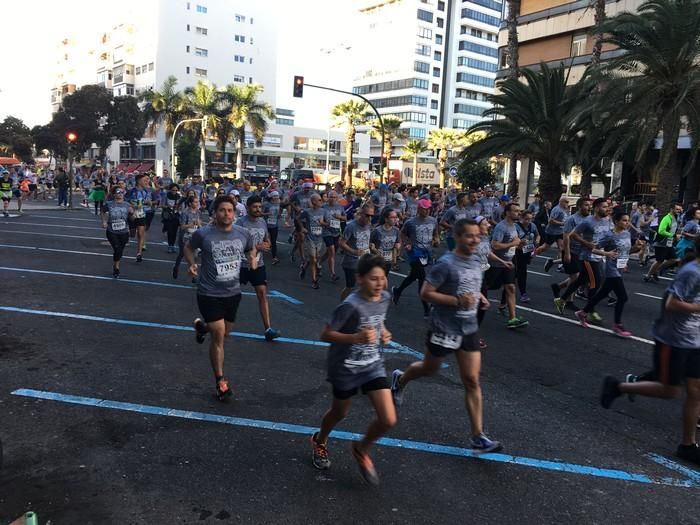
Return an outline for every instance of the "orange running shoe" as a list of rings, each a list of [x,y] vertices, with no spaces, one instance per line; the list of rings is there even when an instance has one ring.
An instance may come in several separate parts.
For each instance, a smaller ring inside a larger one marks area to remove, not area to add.
[[[365,481],[373,486],[377,486],[379,483],[379,478],[372,461],[368,454],[361,452],[354,445],[351,447],[353,456],[357,462],[362,476]]]

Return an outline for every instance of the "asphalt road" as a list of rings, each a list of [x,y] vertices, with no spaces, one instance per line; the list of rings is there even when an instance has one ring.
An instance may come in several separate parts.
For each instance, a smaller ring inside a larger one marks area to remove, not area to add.
[[[120,281],[111,280],[111,250],[97,221],[85,210],[38,210],[0,221],[0,431],[5,459],[0,474],[0,525],[31,509],[53,524],[288,523],[590,523],[698,523],[700,519],[700,473],[672,456],[679,438],[680,402],[640,399],[633,403],[621,398],[608,412],[597,403],[602,376],[645,371],[651,363],[649,328],[665,284],[644,284],[636,262],[626,280],[630,298],[624,321],[638,339],[621,341],[605,330],[581,329],[572,318],[553,314],[549,284],[562,274],[543,274],[541,259],[532,266],[528,284],[532,302],[521,313],[531,322],[528,328],[508,332],[496,311],[489,312],[482,331],[490,346],[482,353],[486,432],[506,445],[503,453],[476,457],[468,448],[468,423],[463,404],[463,391],[453,360],[437,377],[411,383],[395,429],[372,453],[382,481],[377,489],[363,484],[349,451],[350,440],[364,431],[373,411],[360,395],[330,445],[332,469],[321,473],[310,465],[309,437],[332,398],[325,377],[325,348],[317,342],[323,324],[337,303],[341,285],[322,278],[320,291],[312,290],[309,278],[300,282],[282,244],[283,264],[268,268],[273,324],[288,339],[270,344],[260,339],[262,331],[255,296],[245,295],[239,312],[238,335],[228,340],[226,366],[236,397],[229,405],[215,401],[206,346],[196,345],[190,325],[197,312],[194,290],[184,274],[175,282],[170,275],[173,256],[164,251],[156,218],[143,264],[134,263],[134,245],[128,246]],[[406,366],[423,351],[424,324],[415,284],[389,312],[388,326],[397,343],[385,353],[387,369]],[[600,311],[609,329],[613,311],[602,305]]]

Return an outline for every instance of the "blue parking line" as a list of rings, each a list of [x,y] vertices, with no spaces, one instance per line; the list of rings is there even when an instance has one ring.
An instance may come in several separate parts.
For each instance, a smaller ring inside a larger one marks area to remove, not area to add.
[[[50,311],[4,306],[0,306],[1,311],[66,318],[115,324],[182,331],[194,331],[193,326],[157,323],[144,321],[136,321],[80,314]],[[391,341],[383,350],[386,353],[394,353],[405,354],[420,358],[424,356],[412,348]],[[296,338],[279,337],[272,343],[286,343],[320,347],[329,347],[328,343],[321,341]],[[241,338],[256,340],[264,340],[264,335],[260,334],[234,331],[230,335]],[[449,366],[443,362],[443,368]]]
[[[696,478],[687,479],[657,478],[641,473],[628,472],[624,470],[603,468],[558,461],[547,460],[497,453],[481,454],[473,450],[460,447],[396,438],[382,438],[377,441],[378,445],[435,454],[461,457],[521,466],[550,471],[638,483],[698,489],[700,484]],[[305,435],[311,435],[318,430],[317,427],[215,414],[109,400],[28,389],[19,389],[12,392],[13,395],[79,405],[98,407],[137,413],[171,417],[243,427]],[[332,431],[331,438],[349,441],[356,441],[362,438],[361,434],[342,431]]]
[[[170,283],[123,278],[115,279],[111,277],[53,271],[0,266],[0,271],[10,271],[22,273],[32,273],[52,275],[56,275],[86,279],[104,280],[117,283],[120,282],[135,284],[184,289],[193,290],[193,286]],[[299,305],[303,304],[303,302],[275,290],[269,290],[268,296],[284,300],[292,304]],[[256,296],[255,292],[242,292],[242,295],[251,296]]]

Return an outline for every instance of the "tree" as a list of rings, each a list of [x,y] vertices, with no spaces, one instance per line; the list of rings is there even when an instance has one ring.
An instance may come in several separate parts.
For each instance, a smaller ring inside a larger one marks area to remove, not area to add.
[[[606,0],[590,0],[594,11],[594,27],[599,27],[606,18]],[[594,34],[594,45],[592,51],[591,65],[596,66],[600,63],[603,43],[602,40],[602,33],[595,31]]]
[[[409,140],[403,147],[404,154],[403,152],[402,158],[408,159],[412,159],[413,163],[412,180],[412,186],[417,186],[417,172],[418,156],[422,153],[428,150],[428,146],[423,140]]]
[[[513,154],[535,160],[540,166],[539,191],[544,200],[557,201],[561,193],[561,174],[571,162],[573,143],[578,133],[582,131],[582,111],[591,105],[584,103],[591,83],[583,81],[567,87],[567,74],[565,68],[550,69],[546,64],[541,64],[539,72],[528,69],[521,70],[526,82],[515,79],[507,79],[500,84],[501,93],[488,97],[493,107],[484,112],[484,117],[499,117],[478,123],[470,128],[470,132],[481,131],[486,133],[485,137],[467,147],[463,153],[463,158],[471,161],[499,155]]]
[[[259,99],[259,95],[263,93],[264,89],[262,85],[256,84],[248,84],[241,86],[233,84],[226,87],[224,96],[227,97],[231,108],[228,118],[233,127],[233,133],[236,139],[237,145],[236,173],[238,178],[242,178],[243,164],[243,152],[245,145],[245,134],[247,126],[257,140],[262,140],[267,130],[268,121],[274,119],[275,113],[271,105]]]
[[[183,95],[176,87],[178,82],[176,77],[171,75],[167,77],[158,91],[149,90],[143,94],[141,98],[145,103],[144,109],[146,120],[153,133],[158,127],[163,126],[166,140],[168,143],[178,122],[184,118],[185,110],[185,100]]]
[[[32,128],[31,133],[33,141],[37,150],[48,150],[51,157],[59,157],[66,158],[67,154],[67,142],[65,137],[56,127],[53,121],[45,125]]]
[[[657,183],[656,206],[661,209],[667,209],[675,198],[675,188],[679,186],[681,175],[676,168],[678,140],[682,126],[686,125],[691,144],[689,157],[683,176],[687,175],[694,166],[700,146],[698,134],[700,127],[700,0],[649,0],[640,6],[637,13],[622,13],[601,23],[596,30],[601,36],[601,43],[618,47],[624,53],[600,65],[599,80],[606,88],[599,111],[607,116],[606,124],[611,137],[619,144],[618,151],[629,146],[634,147],[637,166],[641,165],[649,148],[661,132],[662,140],[658,160],[651,173]],[[634,123],[625,130],[618,129],[623,122]]]
[[[177,156],[177,171],[185,176],[189,176],[193,174],[195,170],[199,165],[200,157],[198,132],[193,130],[185,129],[182,133],[178,132],[178,136],[175,142],[175,152]]]
[[[455,151],[460,150],[469,144],[473,139],[469,137],[469,133],[446,128],[438,128],[430,131],[427,142],[429,148],[437,152],[438,168],[440,175],[439,187],[444,187],[447,173],[447,161],[450,151]]]
[[[192,87],[186,89],[184,95],[186,112],[190,118],[202,119],[200,123],[185,124],[189,129],[193,130],[198,129],[201,143],[201,148],[206,151],[207,130],[211,130],[216,132],[219,118],[218,113],[220,105],[221,95],[215,85],[200,80]]]
[[[112,93],[100,85],[85,85],[63,99],[62,106],[54,115],[52,121],[56,127],[63,136],[72,131],[77,134],[77,140],[74,148],[77,155],[84,153],[95,143],[102,149],[107,148],[112,138],[109,129],[108,122],[111,109]]]
[[[517,80],[520,74],[519,67],[519,57],[518,16],[520,12],[521,3],[520,0],[507,0],[507,10],[506,24],[508,36],[506,52],[507,54],[508,78]],[[518,193],[517,164],[518,157],[517,154],[511,154],[509,161],[509,184],[508,193],[514,195]]]
[[[345,148],[346,152],[345,182],[347,187],[352,187],[353,153],[353,149],[358,126],[365,124],[367,121],[368,103],[364,102],[359,102],[351,99],[336,105],[331,109],[331,115],[335,118],[337,126],[345,126],[345,137],[346,141]]]
[[[475,190],[487,186],[491,185],[495,182],[496,178],[494,171],[489,161],[485,159],[474,161],[470,161],[464,160],[459,164],[457,177],[463,188]]]
[[[382,153],[384,160],[384,168],[379,180],[383,183],[388,178],[389,172],[388,164],[393,154],[393,145],[396,140],[400,140],[407,137],[406,131],[401,129],[402,120],[398,117],[394,115],[387,115],[382,118],[384,129],[384,140],[382,148]],[[382,139],[381,127],[378,119],[373,119],[370,124],[371,126],[370,133],[372,137],[379,141]]]
[[[8,115],[0,125],[0,144],[4,145],[4,149],[7,154],[13,154],[25,162],[31,162],[33,157],[32,152],[32,141],[30,129],[25,125],[21,119]]]
[[[137,140],[143,137],[147,124],[145,115],[139,106],[137,99],[131,96],[118,96],[113,99],[109,114],[109,133],[113,139],[128,142],[133,148],[136,144]]]

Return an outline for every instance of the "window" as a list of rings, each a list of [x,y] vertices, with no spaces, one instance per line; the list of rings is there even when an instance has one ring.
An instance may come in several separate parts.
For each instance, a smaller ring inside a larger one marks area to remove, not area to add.
[[[489,41],[493,41],[493,42],[497,41],[497,35],[486,31],[483,31],[479,29],[471,28],[467,26],[461,26],[461,34],[470,34],[471,36]]]
[[[430,106],[432,110],[437,110],[438,108],[438,101],[433,99],[432,98]]]
[[[443,60],[442,59],[442,52],[440,51],[435,51],[434,54],[434,60],[439,61]]]
[[[186,27],[186,29],[189,33],[190,29],[190,24],[187,24]]]
[[[414,70],[421,73],[429,73],[430,69],[430,65],[427,63],[419,61],[415,61],[414,64]]]
[[[190,10],[191,4],[190,6],[190,2],[187,2],[186,5],[186,9],[189,10]]]
[[[408,133],[409,138],[418,139],[424,139],[426,136],[426,130],[423,128],[409,128]]]
[[[462,104],[458,103],[454,105],[454,113],[460,113],[481,116],[486,109],[486,108],[471,105],[467,104]]]
[[[294,125],[294,120],[292,119],[280,118],[276,118],[275,122],[279,125],[283,125],[292,126]]]
[[[245,22],[246,18],[244,15],[236,14],[235,17],[235,21],[238,22]]]
[[[443,36],[439,34],[436,34],[435,37],[435,43],[438,45],[442,45],[443,43]]]
[[[430,124],[433,125],[437,125],[437,117],[433,115],[431,115],[430,118]]]
[[[416,78],[409,78],[407,79],[397,80],[362,86],[353,87],[353,93],[358,94],[376,93],[386,91],[392,91],[402,89],[415,88],[428,90],[428,80]]]
[[[208,55],[208,50],[203,48],[196,47],[195,50],[195,55],[198,56],[203,57],[207,57]]]
[[[436,94],[439,93],[440,88],[439,84],[435,83],[433,83],[432,86],[431,90],[433,91],[431,92]]]
[[[571,57],[576,57],[585,54],[585,48],[587,40],[587,34],[577,34],[573,36],[571,50]]]
[[[433,13],[425,10],[419,9],[417,11],[417,19],[425,21],[431,23],[433,22]]]
[[[497,64],[475,59],[470,57],[458,57],[457,66],[465,66],[486,71],[492,72],[496,72],[498,67]]]
[[[253,83],[253,79],[252,77],[248,77],[248,83],[251,84]]]
[[[395,113],[390,113],[387,115],[392,115],[397,117],[401,120],[405,122],[411,122],[426,123],[426,114],[419,112],[397,112]]]
[[[190,74],[190,67],[188,66],[186,66],[186,74]]]
[[[417,44],[416,49],[416,54],[424,56],[429,56],[431,51],[431,46],[427,45],[419,44]]]
[[[433,67],[432,74],[433,77],[437,77],[439,78],[441,74],[441,69],[437,67]]]
[[[205,69],[195,68],[195,76],[202,77],[207,77],[207,70]]]
[[[196,34],[204,36],[207,36],[208,34],[208,29],[203,27],[196,27]]]
[[[134,95],[134,87],[132,86],[126,86],[126,94],[129,95]]]
[[[461,11],[461,18],[467,18],[490,25],[498,27],[500,23],[499,17],[495,16],[488,15],[484,13],[470,9],[466,8]]]
[[[254,20],[251,16],[250,21],[251,26],[254,22]]]
[[[253,37],[250,37],[249,39],[251,46],[254,42],[253,41]]]
[[[441,0],[439,0],[437,4],[437,9],[440,11],[445,11],[445,2]]]
[[[154,67],[154,63],[152,62],[148,64],[148,69],[149,71],[153,71]]]
[[[485,102],[488,101],[487,94],[470,90],[461,88],[457,88],[456,91],[456,98],[464,98],[468,99],[481,101]]]
[[[411,95],[407,95],[405,96],[390,97],[386,98],[373,100],[373,104],[378,108],[401,106],[419,106],[423,107],[427,105],[427,99],[426,97]]]
[[[444,19],[438,17],[436,20],[437,27],[439,28],[443,28],[444,26]]]
[[[246,80],[245,79],[243,76],[239,75],[234,75],[233,77],[233,81],[238,83],[242,83]]]
[[[190,51],[190,46],[188,45],[186,45],[186,53],[189,53]]]
[[[467,129],[474,125],[478,123],[479,122],[475,120],[465,119],[453,119],[453,125],[452,127],[456,129]]]
[[[432,39],[433,31],[430,29],[422,27],[419,27],[418,31],[417,36],[421,38]]]
[[[480,76],[469,73],[457,73],[456,78],[457,82],[464,82],[487,87],[494,87],[495,82],[494,79]]]
[[[479,44],[467,41],[459,41],[459,50],[468,51],[483,55],[494,57],[494,58],[498,56],[498,49]]]
[[[234,36],[235,43],[236,42],[245,43],[245,36],[243,35],[238,35],[238,34]]]
[[[141,73],[141,67],[136,67],[135,70],[135,74],[138,75]]]
[[[473,3],[499,12],[502,12],[502,3],[497,1],[491,0],[469,0]]]
[[[197,5],[196,8],[196,12],[204,14],[208,13],[207,12],[207,7],[202,5]]]
[[[241,55],[234,55],[234,61],[240,63],[244,63],[245,61],[245,57]]]

